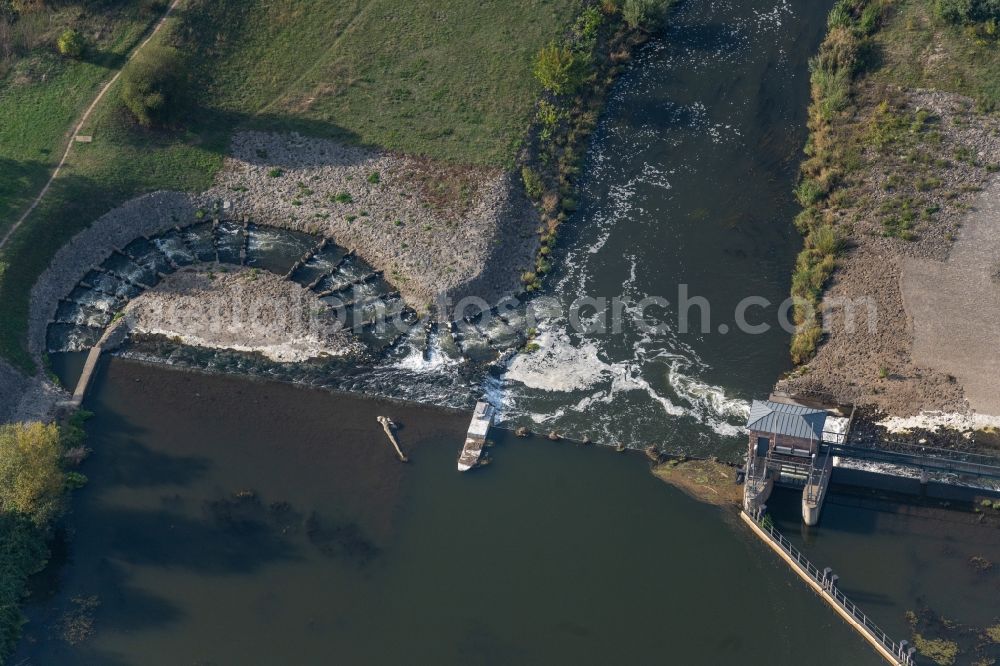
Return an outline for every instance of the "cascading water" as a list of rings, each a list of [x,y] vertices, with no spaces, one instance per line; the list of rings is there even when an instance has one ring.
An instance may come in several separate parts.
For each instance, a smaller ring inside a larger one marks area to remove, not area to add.
[[[345,249],[302,233],[251,224],[201,222],[148,240],[140,239],[112,256],[67,299],[88,309],[62,308],[62,320],[50,326],[49,343],[53,351],[85,347],[100,329],[93,326],[118,307],[117,298],[154,284],[161,274],[193,261],[244,264],[284,275],[316,293],[328,307],[350,322],[368,351],[361,356],[281,365],[251,354],[187,348],[163,339],[136,339],[125,354],[199,368],[260,374],[313,385],[464,407],[486,392],[505,422],[636,447],[651,443],[692,452],[734,452],[739,445],[725,438],[737,434],[749,397],[765,392],[786,366],[787,333],[776,328],[758,336],[735,330],[732,314],[742,297],[755,296],[781,303],[799,239],[790,225],[796,157],[804,138],[804,109],[808,94],[806,62],[823,22],[797,21],[789,3],[762,0],[749,3],[684,3],[674,10],[668,30],[642,50],[634,67],[617,83],[586,159],[578,212],[570,219],[541,298],[435,326],[419,320],[372,268]],[[684,334],[679,326],[681,288],[711,304],[711,327]],[[650,331],[641,324],[649,316],[666,326]],[[401,323],[386,327],[377,323],[379,312]],[[573,304],[582,298],[596,299],[575,314]],[[641,307],[650,298],[660,298],[651,309]],[[601,322],[621,330],[598,331]],[[514,354],[533,337],[529,351]]]
[[[585,162],[579,212],[573,217],[548,290],[557,302],[553,315],[539,320],[538,351],[517,356],[488,386],[508,422],[595,440],[702,453],[733,452],[749,398],[765,394],[786,365],[788,333],[777,327],[776,306],[754,312],[771,330],[757,335],[737,330],[733,316],[741,299],[754,295],[777,305],[787,296],[789,270],[799,241],[789,222],[795,213],[791,195],[797,159],[804,137],[804,112],[808,97],[807,59],[817,36],[815,22],[800,21],[789,3],[769,1],[681,3],[661,38],[650,43],[615,87]],[[711,325],[701,331],[700,311],[695,307],[689,334],[680,332],[683,295],[703,297],[710,307]],[[570,321],[571,304],[581,298],[608,300],[582,308],[581,322]],[[594,325],[619,320],[620,333],[600,333]],[[662,324],[653,332],[643,322]]]

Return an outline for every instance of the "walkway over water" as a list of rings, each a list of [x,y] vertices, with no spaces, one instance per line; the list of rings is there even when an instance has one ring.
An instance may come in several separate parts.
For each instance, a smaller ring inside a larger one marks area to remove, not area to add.
[[[779,532],[767,521],[762,519],[762,513],[752,516],[743,510],[740,515],[744,522],[770,547],[822,598],[884,658],[890,663],[899,666],[913,666],[915,649],[905,640],[897,642],[892,639],[881,629],[854,603],[838,588],[838,578],[829,567],[821,571],[807,559]]]

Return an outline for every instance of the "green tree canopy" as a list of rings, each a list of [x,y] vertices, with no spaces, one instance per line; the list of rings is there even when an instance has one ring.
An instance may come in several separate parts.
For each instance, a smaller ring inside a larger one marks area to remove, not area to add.
[[[38,526],[46,526],[60,510],[65,483],[65,477],[60,463],[63,449],[59,428],[54,424],[30,423],[17,423],[0,426],[0,513],[21,515],[28,518]]]
[[[175,118],[182,100],[185,78],[184,71],[184,60],[179,51],[170,47],[160,46],[154,47],[150,46],[143,50],[125,69],[122,74],[121,98],[124,105],[142,126],[165,125]]]

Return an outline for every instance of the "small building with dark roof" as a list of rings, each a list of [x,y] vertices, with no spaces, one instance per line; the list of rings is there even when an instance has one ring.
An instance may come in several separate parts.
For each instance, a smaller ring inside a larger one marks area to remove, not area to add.
[[[808,456],[816,453],[823,438],[827,415],[827,411],[791,404],[755,400],[752,404],[747,424],[751,444],[755,449],[755,455],[764,456],[769,452],[787,455]]]

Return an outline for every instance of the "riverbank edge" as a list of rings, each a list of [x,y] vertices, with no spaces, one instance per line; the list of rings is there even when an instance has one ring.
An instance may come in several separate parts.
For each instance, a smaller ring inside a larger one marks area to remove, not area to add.
[[[888,419],[929,414],[974,415],[962,386],[952,375],[913,362],[914,322],[901,294],[900,277],[905,262],[946,260],[978,192],[990,179],[1000,159],[995,141],[988,137],[990,126],[1000,127],[995,118],[979,110],[976,101],[953,93],[907,87],[903,81],[886,80],[883,71],[894,71],[872,55],[884,30],[900,31],[901,7],[882,0],[840,0],[831,12],[826,37],[812,63],[812,99],[809,112],[809,134],[795,194],[803,209],[794,222],[806,241],[796,263],[791,292],[796,301],[795,320],[799,328],[789,349],[797,368],[777,381],[778,392],[806,395],[872,408]],[[878,336],[857,335],[842,324],[850,307],[842,304],[858,297],[871,299],[878,311]],[[919,166],[905,172],[899,165],[902,152]],[[964,160],[965,142],[973,143],[972,157]],[[914,28],[908,18],[906,30],[933,29],[926,26]]]
[[[568,32],[562,48],[575,52],[586,42],[585,28],[578,28],[589,11],[599,10],[604,16],[589,49],[584,45],[582,57],[593,67],[592,73],[573,90],[567,92],[547,89],[538,102],[535,122],[529,127],[517,164],[525,191],[541,217],[538,231],[540,243],[533,268],[521,274],[520,279],[526,292],[531,293],[542,289],[544,277],[553,270],[551,258],[557,245],[559,227],[570,219],[576,210],[582,161],[612,86],[629,65],[638,50],[648,42],[669,18],[669,13],[678,0],[649,0],[637,4],[645,8],[645,13],[635,17],[626,17],[624,5],[620,8],[615,0],[586,2],[574,29]]]

